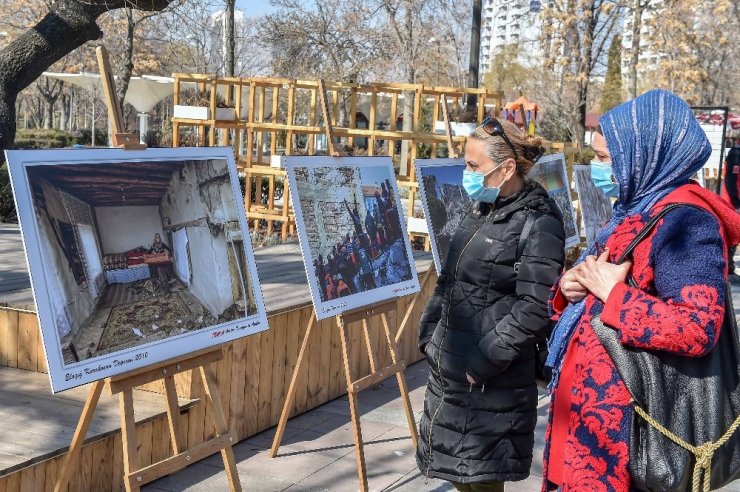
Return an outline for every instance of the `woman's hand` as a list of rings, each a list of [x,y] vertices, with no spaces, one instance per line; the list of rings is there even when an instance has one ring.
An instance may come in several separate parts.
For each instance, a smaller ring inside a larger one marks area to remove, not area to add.
[[[603,302],[606,302],[613,288],[619,283],[625,281],[632,266],[632,262],[626,262],[619,265],[612,264],[608,262],[608,256],[609,250],[605,249],[604,251],[598,258],[594,256],[588,256],[584,262],[579,265],[574,274],[576,281]]]
[[[472,385],[473,385],[477,384],[475,380],[467,373],[466,372],[467,381]]]
[[[576,274],[581,265],[579,265],[567,271],[562,277],[560,283],[560,288],[561,292],[568,302],[573,303],[579,302],[585,298],[589,291],[576,279]]]

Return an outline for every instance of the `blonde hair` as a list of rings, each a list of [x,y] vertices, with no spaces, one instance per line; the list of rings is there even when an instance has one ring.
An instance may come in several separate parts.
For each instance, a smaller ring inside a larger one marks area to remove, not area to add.
[[[509,158],[515,159],[517,173],[523,177],[531,170],[537,160],[544,152],[541,138],[524,134],[515,124],[503,119],[498,119],[507,137],[516,150],[516,156],[502,136],[491,136],[483,129],[483,125],[478,126],[470,138],[476,139],[483,142],[486,155],[498,164]]]

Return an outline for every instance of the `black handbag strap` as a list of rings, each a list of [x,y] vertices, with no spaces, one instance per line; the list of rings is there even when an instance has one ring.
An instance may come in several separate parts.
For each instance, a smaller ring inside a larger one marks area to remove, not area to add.
[[[707,210],[695,205],[683,203],[673,203],[668,205],[655,215],[642,229],[619,257],[616,263],[620,264],[627,260],[639,243],[643,241],[654,229],[662,218],[668,213],[676,208],[685,207],[691,207],[703,211]],[[630,271],[626,280],[628,285],[638,289],[638,285]]]
[[[524,251],[528,239],[531,233],[535,221],[544,214],[540,211],[534,210],[527,215],[519,238],[516,257],[517,261],[514,265],[514,270],[517,274],[521,263],[521,257]]]
[[[696,205],[684,203],[673,203],[668,205],[655,215],[643,228],[636,236],[619,258],[616,263],[620,264],[627,260],[639,243],[647,237],[657,225],[660,220],[669,212],[677,208],[684,207],[691,207],[701,211],[706,211],[706,210]]]

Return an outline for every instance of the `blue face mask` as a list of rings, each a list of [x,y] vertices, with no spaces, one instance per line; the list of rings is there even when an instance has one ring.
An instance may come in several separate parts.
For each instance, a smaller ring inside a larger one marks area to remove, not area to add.
[[[483,174],[468,170],[464,170],[462,183],[463,187],[470,197],[475,200],[494,204],[500,192],[500,187],[496,187],[488,188],[484,186],[484,178],[501,166],[499,165],[487,173]]]
[[[596,160],[591,160],[591,177],[596,187],[600,189],[607,197],[614,198],[618,198],[619,194],[619,186],[612,181],[612,166],[608,163],[603,163]]]

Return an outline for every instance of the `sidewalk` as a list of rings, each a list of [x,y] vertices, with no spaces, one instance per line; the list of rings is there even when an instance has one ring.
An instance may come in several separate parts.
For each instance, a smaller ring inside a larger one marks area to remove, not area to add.
[[[235,446],[237,465],[244,490],[257,492],[294,491],[357,491],[357,473],[348,402],[346,395],[289,421],[278,457],[270,460],[268,453],[275,431],[274,427]],[[441,492],[455,490],[445,482],[440,480],[425,480],[418,470],[404,412],[395,378],[388,378],[377,387],[364,390],[359,396],[362,429],[365,445],[364,449],[370,490],[404,492],[429,491]],[[212,492],[229,490],[220,455],[214,455],[176,474],[154,482],[141,489],[147,492],[195,491]],[[539,412],[533,475],[528,480],[511,485],[510,490],[525,492],[540,492],[542,446],[547,407],[546,397]],[[422,410],[429,365],[424,360],[407,368],[406,376],[412,404],[418,419]]]
[[[357,490],[357,474],[348,402],[345,396],[306,413],[289,421],[278,458],[270,459],[267,454],[275,432],[273,428],[238,444],[234,448],[243,490],[252,492],[305,491],[334,491],[341,492]],[[364,390],[359,396],[362,429],[369,487],[371,491],[416,492],[446,492],[454,490],[448,483],[440,480],[425,480],[417,468],[411,441],[395,378],[388,378],[377,387]],[[217,492],[229,490],[221,459],[218,453],[178,473],[154,482],[141,489],[146,492],[164,492],[187,491]],[[526,481],[507,483],[507,490],[517,492],[539,492],[541,486],[543,438],[547,415],[548,399],[542,392],[535,441],[534,459],[530,476]],[[418,417],[422,409],[429,366],[424,360],[407,368],[406,375],[412,405]],[[740,314],[740,287],[733,286],[736,314]],[[720,490],[726,492],[740,492],[740,480]]]

